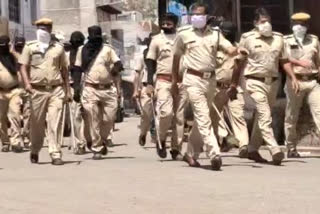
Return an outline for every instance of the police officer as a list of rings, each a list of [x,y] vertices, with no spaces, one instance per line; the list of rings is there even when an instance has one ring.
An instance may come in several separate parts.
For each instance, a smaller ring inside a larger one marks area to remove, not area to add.
[[[35,22],[37,29],[37,40],[26,43],[19,61],[21,65],[21,74],[23,78],[25,87],[31,98],[31,119],[30,130],[31,150],[30,159],[32,163],[38,163],[39,158],[38,155],[43,145],[45,134],[45,130],[47,127],[47,137],[50,157],[53,165],[63,165],[62,157],[61,144],[60,138],[63,133],[62,126],[62,114],[64,106],[64,102],[70,101],[71,97],[67,67],[66,57],[63,45],[51,39],[52,25],[52,20],[46,18],[42,18]]]
[[[21,95],[22,99],[22,114],[23,122],[22,133],[24,145],[25,148],[29,148],[30,144],[30,138],[29,140],[30,134],[30,113],[31,115],[30,108],[30,99],[28,99],[29,95],[28,94],[24,89]],[[15,40],[13,47],[12,52],[18,62],[19,59],[21,55],[26,42],[24,37],[16,37]],[[22,82],[22,79],[20,75],[19,76],[19,82],[23,83]],[[20,65],[18,65],[18,70],[20,70]]]
[[[287,97],[287,103],[285,121],[285,134],[288,151],[287,158],[298,158],[300,156],[296,149],[298,138],[297,140],[296,127],[299,116],[300,110],[304,100],[306,100],[309,106],[314,121],[318,130],[320,130],[320,105],[319,98],[320,90],[319,81],[320,55],[319,40],[317,36],[308,33],[310,15],[306,13],[296,13],[291,17],[292,21],[292,30],[293,34],[285,36],[285,50],[289,58],[290,64],[292,66],[294,74],[298,81],[299,87],[299,94],[292,86],[292,80],[288,77],[285,89]]]
[[[151,40],[151,36],[147,39],[149,40],[146,48],[141,55],[137,56],[136,60],[135,71],[136,71],[134,85],[134,92],[133,97],[141,108],[140,131],[139,139],[139,143],[142,147],[146,144],[146,140],[147,132],[150,130],[153,118],[152,101],[151,97],[147,94],[148,75],[147,68],[145,62],[147,54],[149,50],[149,45]],[[154,134],[151,137],[155,138]]]
[[[71,107],[71,113],[73,114],[73,118],[75,141],[76,147],[74,151],[76,155],[82,155],[86,153],[86,141],[84,135],[84,123],[83,119],[81,101],[80,96],[82,71],[75,64],[77,53],[79,49],[84,43],[85,37],[80,31],[76,31],[71,34],[70,41],[70,48],[68,62],[69,60],[69,71],[71,76],[70,80],[73,93],[73,101]]]
[[[166,143],[167,133],[174,121],[175,112],[174,109],[174,104],[179,105],[174,96],[179,96],[180,93],[174,94],[171,93],[172,79],[173,44],[176,37],[176,29],[178,22],[178,17],[172,13],[168,13],[162,17],[161,24],[162,31],[160,34],[153,37],[149,49],[147,56],[146,64],[148,68],[148,94],[152,93],[152,89],[154,73],[156,73],[156,81],[155,90],[157,114],[159,125],[158,129],[160,141],[162,149],[159,148],[159,144],[157,144],[157,149],[158,155],[162,158],[166,158],[167,154],[166,149]],[[180,153],[181,147],[178,143],[177,134],[174,134],[172,140],[170,152],[173,160],[182,160],[182,156]],[[173,127],[174,131],[176,131],[177,127]],[[176,124],[180,125],[184,126],[184,124]]]
[[[222,161],[220,155],[220,149],[216,138],[213,131],[210,115],[210,110],[214,96],[216,84],[215,72],[216,66],[216,53],[218,49],[222,50],[231,55],[236,54],[236,50],[229,41],[227,41],[219,31],[214,29],[207,25],[207,21],[208,9],[207,5],[200,3],[196,3],[191,6],[192,15],[191,20],[192,26],[188,26],[181,29],[176,39],[174,47],[173,74],[173,80],[172,89],[175,94],[178,88],[178,75],[181,57],[183,56],[183,65],[186,70],[183,79],[183,85],[186,89],[194,114],[195,124],[190,134],[192,136],[197,131],[206,147],[207,155],[210,158],[213,171],[221,169]],[[202,150],[202,144],[198,141],[192,141],[186,154],[184,159],[191,167],[199,167],[200,165],[197,160]]]
[[[20,109],[21,97],[21,89],[19,85],[17,69],[17,63],[14,55],[10,53],[10,49],[9,44],[10,40],[8,36],[1,36],[0,39],[0,128],[0,138],[2,145],[2,152],[9,152],[10,144],[13,152],[21,152],[22,148],[23,142],[21,134],[21,113]],[[8,118],[10,123],[12,131],[11,136],[11,143],[8,136]]]
[[[94,152],[93,159],[98,160],[102,159],[103,152],[106,155],[104,143],[107,139],[115,119],[117,110],[117,91],[113,83],[114,77],[118,76],[122,67],[121,62],[113,48],[107,44],[103,44],[102,31],[99,26],[90,26],[88,30],[89,35],[87,43],[78,50],[75,66],[81,67],[84,73],[82,82],[84,82],[81,101],[84,109],[85,133],[85,137],[88,143],[92,143],[91,150]]]
[[[222,50],[217,51],[217,63],[218,67],[216,70],[216,76],[217,82],[216,95],[214,101],[214,103],[221,114],[225,113],[230,121],[231,126],[235,136],[239,142],[239,154],[240,158],[247,158],[249,138],[248,133],[247,125],[244,116],[244,92],[241,86],[242,85],[240,82],[240,86],[236,88],[237,92],[235,99],[229,99],[229,90],[231,86],[233,73],[234,69],[238,65],[235,63],[241,60],[243,61],[247,58],[244,54],[240,54],[237,56],[231,56],[227,54]],[[223,21],[220,26],[222,32],[226,39],[227,39],[232,43],[236,42],[235,41],[234,27],[232,23],[233,22]],[[221,122],[221,120],[215,113],[214,116],[216,116],[212,119],[216,133],[218,133],[219,137],[226,137],[229,133],[225,126],[226,124]]]
[[[255,119],[255,125],[249,146],[249,159],[259,162],[268,162],[263,158],[262,158],[258,151],[262,143],[255,138],[261,131],[262,139],[266,142],[272,157],[273,163],[279,166],[284,158],[284,155],[277,143],[271,125],[272,121],[271,112],[271,106],[274,104],[279,83],[278,79],[279,61],[281,60],[285,61],[286,59],[283,53],[284,48],[283,41],[283,35],[272,31],[271,18],[267,11],[263,8],[258,8],[255,12],[255,16],[254,21],[255,29],[242,35],[240,43],[240,47],[246,48],[249,54],[247,63],[244,69],[245,83],[246,90],[254,102],[258,116]]]

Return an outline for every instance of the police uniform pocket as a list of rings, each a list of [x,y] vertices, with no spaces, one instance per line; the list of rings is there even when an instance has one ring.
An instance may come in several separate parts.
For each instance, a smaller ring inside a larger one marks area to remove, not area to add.
[[[171,48],[167,46],[164,46],[164,47],[160,49],[160,53],[159,54],[160,58],[166,58],[171,57],[172,53]]]
[[[34,53],[31,57],[31,65],[35,66],[39,65],[43,62],[43,58],[42,53]]]
[[[199,46],[199,44],[194,40],[195,41],[190,41],[186,43],[186,46],[188,50],[190,50]]]

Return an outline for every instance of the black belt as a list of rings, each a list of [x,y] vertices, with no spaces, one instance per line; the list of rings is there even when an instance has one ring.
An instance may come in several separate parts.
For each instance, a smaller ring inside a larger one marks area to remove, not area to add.
[[[275,77],[264,77],[248,76],[244,76],[248,79],[250,79],[257,80],[264,83],[269,84],[270,84],[277,80],[279,78]]]
[[[112,83],[106,84],[99,84],[85,83],[85,86],[88,86],[99,90],[110,89],[112,85]]]
[[[62,86],[62,84],[54,85],[33,85],[32,83],[32,88],[33,88],[37,90],[53,90],[57,88],[58,87]]]
[[[19,85],[14,86],[9,88],[4,88],[0,87],[0,91],[10,91],[19,87]]]
[[[301,81],[308,81],[317,80],[318,76],[318,74],[309,75],[301,74],[295,74],[296,78]]]
[[[194,75],[201,78],[205,79],[209,79],[214,76],[214,72],[203,72],[191,69],[187,69],[187,73],[193,75]]]

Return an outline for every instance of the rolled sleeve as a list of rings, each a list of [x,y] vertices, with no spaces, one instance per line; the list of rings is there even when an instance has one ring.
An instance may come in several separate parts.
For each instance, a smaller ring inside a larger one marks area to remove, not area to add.
[[[157,56],[158,56],[157,52],[158,48],[157,43],[155,39],[153,39],[150,44],[148,54],[147,52],[147,57],[145,58],[153,60],[157,60]]]
[[[112,48],[110,51],[110,60],[112,64],[116,63],[116,62],[120,61],[120,59],[116,53]]]
[[[175,40],[173,48],[173,51],[174,55],[182,56],[184,54],[185,50],[184,44],[182,39],[181,36],[178,35]]]
[[[26,44],[23,50],[21,55],[18,60],[18,63],[22,65],[29,65],[31,60],[31,51],[30,46],[29,48]]]

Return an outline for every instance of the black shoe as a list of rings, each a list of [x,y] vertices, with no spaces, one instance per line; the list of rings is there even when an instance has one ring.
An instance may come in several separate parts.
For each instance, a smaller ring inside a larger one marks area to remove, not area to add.
[[[284,153],[280,151],[272,155],[272,160],[274,165],[278,166],[281,165],[282,161],[283,160],[285,155],[284,154]]]
[[[180,151],[176,150],[171,150],[170,153],[172,157],[172,160],[182,161],[183,160],[183,156],[181,155]]]
[[[107,155],[108,153],[108,149],[106,145],[103,145],[103,147],[101,151],[102,156],[103,155]]]
[[[251,160],[252,160],[258,163],[268,163],[268,161],[266,159],[262,158],[262,156],[258,153],[260,152],[255,151],[253,152],[249,152],[248,155],[248,159]]]
[[[248,146],[242,146],[239,150],[239,157],[242,159],[248,158]]]
[[[38,163],[39,159],[39,158],[38,154],[34,154],[30,153],[30,159],[31,163],[35,164]]]
[[[200,163],[198,161],[186,154],[183,156],[183,161],[187,163],[189,163],[187,164],[191,167],[195,167],[196,168],[201,167]]]
[[[211,160],[211,164],[212,170],[217,171],[221,169],[222,164],[222,160],[220,156],[221,155],[218,155],[214,156]]]
[[[86,150],[85,147],[79,147],[79,146],[76,148],[75,155],[82,155],[86,154]]]
[[[287,157],[288,158],[300,158],[301,157],[299,153],[298,154],[297,150],[293,149],[295,150],[288,150]]]
[[[165,158],[167,157],[166,144],[165,142],[161,142],[161,145],[162,149],[159,148],[159,143],[156,144],[157,149],[157,153],[159,157],[164,159]]]
[[[10,146],[8,145],[3,145],[2,148],[2,150],[0,151],[5,152],[9,152],[10,150]]]
[[[96,160],[102,160],[102,154],[100,153],[94,153],[93,158],[91,159]]]
[[[58,166],[63,165],[64,165],[64,163],[62,159],[61,158],[57,158],[52,160],[52,165]]]
[[[139,138],[139,142],[140,146],[145,146],[146,142],[146,136],[144,135],[140,135]]]
[[[87,147],[90,151],[91,150],[92,144],[92,142],[87,142]]]
[[[114,144],[112,140],[110,139],[109,138],[106,142],[106,146],[109,147],[114,147]]]
[[[11,146],[13,147],[11,148],[14,153],[19,153],[23,152],[23,148],[19,145],[13,145],[15,146]]]

